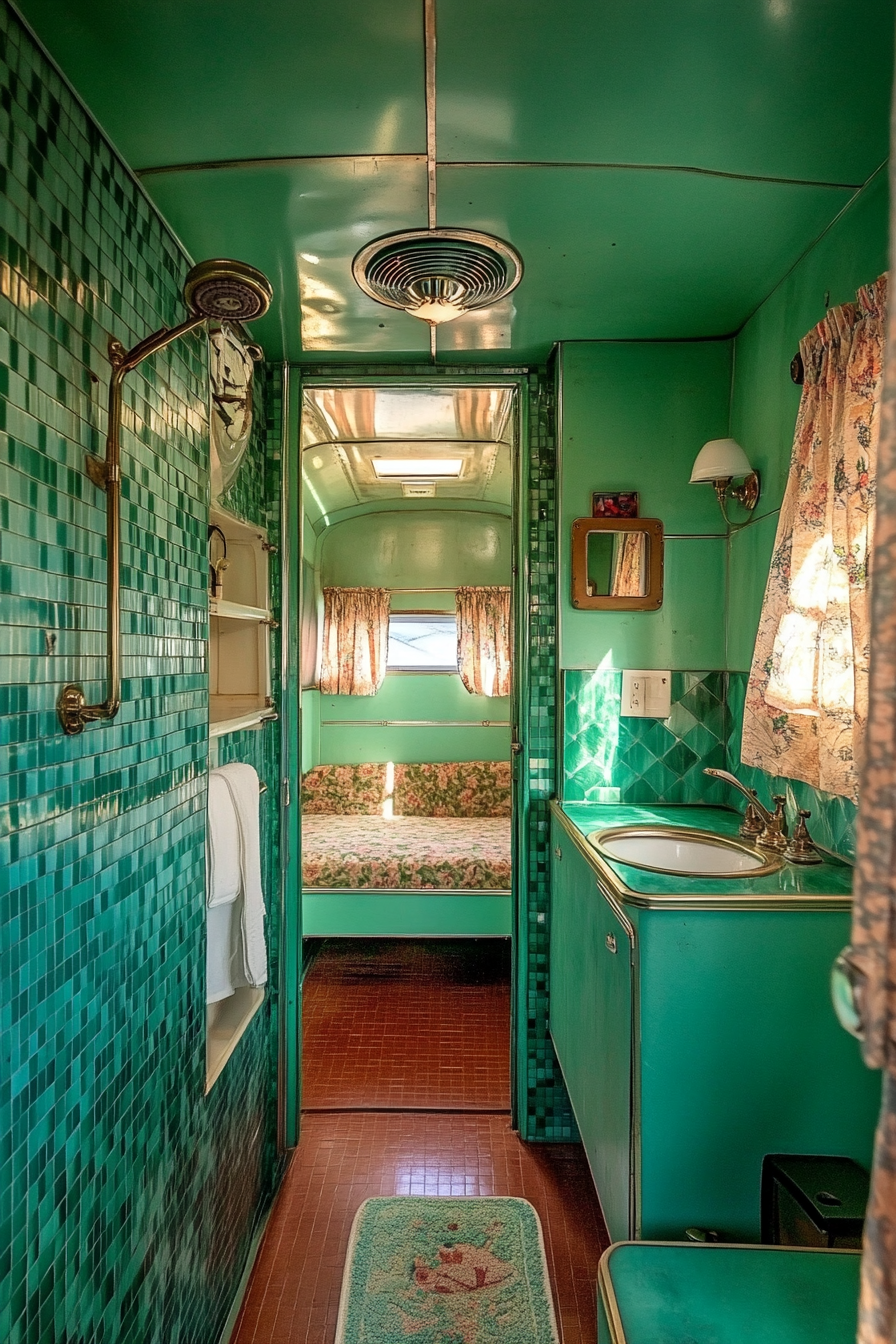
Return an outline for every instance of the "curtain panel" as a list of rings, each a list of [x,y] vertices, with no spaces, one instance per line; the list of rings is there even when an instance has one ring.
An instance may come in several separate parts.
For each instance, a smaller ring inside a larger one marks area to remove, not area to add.
[[[470,693],[492,697],[509,696],[511,683],[510,588],[495,587],[459,587],[456,593],[458,668],[463,684]]]
[[[387,663],[390,607],[391,595],[388,589],[363,587],[346,588],[324,587],[324,626],[320,691],[326,694],[374,696],[383,684]]]
[[[886,275],[858,293],[857,302],[834,308],[800,344],[805,376],[786,491],[781,509],[747,691],[741,760],[775,775],[801,780],[827,792],[857,800],[859,766],[868,712],[869,624],[869,562],[874,526],[876,465],[887,284]]]
[[[876,520],[872,569],[871,656],[868,721],[861,783],[851,941],[845,955],[854,968],[861,1021],[863,1056],[869,1067],[883,1069],[882,1110],[876,1137],[870,1201],[866,1215],[858,1337],[859,1344],[891,1344],[896,1336],[896,315],[890,315],[880,436]],[[891,247],[896,234],[896,224],[891,215]]]

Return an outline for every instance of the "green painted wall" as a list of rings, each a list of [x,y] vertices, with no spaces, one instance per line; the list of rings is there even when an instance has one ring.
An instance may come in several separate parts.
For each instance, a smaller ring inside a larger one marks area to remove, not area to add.
[[[276,982],[211,1092],[205,1096],[205,808],[208,755],[207,601],[208,397],[206,344],[201,332],[179,341],[133,374],[126,385],[122,462],[123,704],[117,719],[68,739],[60,729],[54,706],[61,683],[74,678],[97,694],[104,670],[105,500],[84,475],[84,450],[102,448],[110,334],[130,344],[184,316],[180,287],[190,262],[104,137],[5,5],[0,10],[0,87],[5,145],[0,202],[0,619],[4,623],[0,719],[0,1017],[4,1054],[0,1085],[0,1242],[0,1337],[12,1344],[168,1344],[216,1340],[228,1314],[257,1222],[277,1179],[273,1038]],[[265,377],[247,466],[228,503],[276,531],[277,388]],[[263,848],[272,955],[276,958],[277,727],[271,726],[228,743],[231,753],[254,761],[269,784]]]
[[[733,533],[729,541],[729,591],[727,633],[727,666],[732,670],[749,671],[780,506],[788,473],[800,388],[792,383],[788,367],[802,337],[824,316],[827,300],[831,306],[854,299],[857,288],[877,278],[888,266],[888,186],[886,172],[882,170],[763,304],[736,337],[730,432],[743,446],[750,461],[762,475],[762,494],[753,520],[744,528]]]
[[[510,727],[481,727],[481,720],[509,721],[509,699],[470,696],[456,674],[389,674],[375,697],[304,696],[303,757],[308,762],[347,763],[378,760],[423,761],[507,760],[510,753]],[[453,587],[462,584],[509,584],[511,579],[511,521],[502,515],[460,510],[423,511],[418,507],[402,509],[400,504],[392,511],[361,515],[327,529],[319,543],[321,583],[337,586],[369,585],[400,588]],[[453,593],[395,593],[392,607],[397,610],[454,610]],[[366,727],[357,723],[337,725],[332,720],[431,720],[469,723],[470,727]]]
[[[705,440],[727,433],[733,343],[724,340],[703,342],[568,342],[561,347],[561,424],[558,593],[561,668],[639,667],[681,670],[724,667],[725,528],[712,489],[688,484],[693,460]],[[639,490],[641,515],[662,518],[666,532],[664,602],[658,612],[575,612],[570,602],[570,538],[573,519],[590,514],[593,490]]]
[[[472,726],[484,720],[509,722],[509,698],[473,696],[465,688],[457,674],[423,674],[389,673],[376,697],[320,696],[320,759],[327,764],[390,760],[398,762],[488,760],[507,760],[510,756],[510,728]],[[335,726],[330,720],[404,720],[437,719],[471,722],[470,727],[387,727]]]
[[[323,535],[320,547],[322,584],[337,586],[367,585],[389,587],[454,587],[464,584],[510,584],[511,571],[511,525],[509,517],[462,510],[424,512],[418,509],[401,509],[400,504],[394,512],[365,514],[334,526]]]

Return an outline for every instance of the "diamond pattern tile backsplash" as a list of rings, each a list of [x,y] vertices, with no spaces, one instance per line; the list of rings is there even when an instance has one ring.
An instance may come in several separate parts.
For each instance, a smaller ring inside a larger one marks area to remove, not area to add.
[[[704,766],[725,767],[729,722],[725,672],[672,672],[672,713],[668,720],[622,717],[622,671],[611,669],[566,671],[564,675],[564,712],[565,800],[572,801],[643,804],[664,803],[727,802],[728,788],[703,775]]]
[[[62,683],[79,681],[91,699],[101,695],[105,639],[105,501],[84,472],[85,451],[102,452],[110,334],[130,344],[183,317],[181,286],[190,262],[133,177],[6,4],[0,18],[0,614],[4,626],[0,715],[0,1203],[0,1338],[7,1344],[205,1344],[219,1338],[258,1222],[276,1179],[273,1030],[275,995],[256,1016],[211,1092],[205,1095],[205,807],[208,760],[207,595],[207,354],[200,332],[179,341],[135,371],[126,384],[122,463],[123,705],[115,721],[64,737],[54,705]],[[264,843],[268,895],[276,866],[277,729],[269,727],[227,746],[255,762],[270,784]],[[235,508],[275,527],[278,464],[232,495]],[[267,464],[269,425],[262,410],[250,458]],[[267,379],[259,399],[272,421],[277,388]]]
[[[811,810],[810,832],[819,845],[846,858],[854,858],[856,809],[849,800],[825,794],[796,781],[776,779],[740,763],[740,738],[747,674],[716,671],[672,672],[672,711],[668,720],[640,719],[621,715],[622,672],[614,669],[566,670],[564,677],[564,800],[580,802],[653,803],[719,803],[743,810],[743,800],[735,790],[702,774],[705,766],[728,768],[769,805],[773,793],[786,793],[791,818],[798,807]]]

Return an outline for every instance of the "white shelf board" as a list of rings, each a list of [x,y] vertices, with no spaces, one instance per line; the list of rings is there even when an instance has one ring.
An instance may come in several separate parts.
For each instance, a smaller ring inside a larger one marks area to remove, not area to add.
[[[276,719],[277,712],[269,707],[263,707],[226,719],[215,722],[211,721],[209,725],[209,738],[214,739],[238,731],[257,726],[266,721]]]
[[[262,988],[244,987],[236,990],[232,996],[207,1007],[206,1080],[206,1094],[210,1091],[252,1019],[264,1001],[264,992]]]
[[[209,614],[213,617],[260,622],[269,621],[271,616],[268,610],[212,598],[209,603]]]

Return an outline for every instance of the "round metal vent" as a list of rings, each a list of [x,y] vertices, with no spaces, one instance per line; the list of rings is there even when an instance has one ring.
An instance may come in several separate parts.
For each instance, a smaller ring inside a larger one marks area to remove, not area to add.
[[[353,274],[360,288],[380,303],[404,310],[431,323],[447,322],[467,311],[489,306],[513,290],[520,281],[523,269],[520,257],[509,244],[488,234],[464,230],[435,229],[431,230],[411,230],[377,239],[363,248],[353,260]]]

